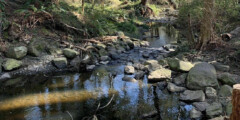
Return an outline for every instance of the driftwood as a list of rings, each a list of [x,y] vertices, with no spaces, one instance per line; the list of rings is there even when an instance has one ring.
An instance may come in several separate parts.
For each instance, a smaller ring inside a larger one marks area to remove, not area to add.
[[[98,50],[94,47],[92,46],[87,46],[86,48],[75,45],[72,44],[66,41],[61,41],[63,45],[67,46],[71,46],[75,48],[79,49],[85,52],[90,51],[88,50],[92,49],[96,51]]]
[[[232,113],[230,117],[230,120],[239,120],[240,116],[240,84],[237,84],[233,86],[233,91],[232,102],[233,108],[232,109]]]

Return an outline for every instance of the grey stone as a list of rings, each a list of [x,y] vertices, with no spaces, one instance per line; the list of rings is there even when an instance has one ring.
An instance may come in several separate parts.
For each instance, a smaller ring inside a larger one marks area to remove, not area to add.
[[[210,87],[206,87],[205,91],[207,98],[216,98],[217,96],[217,92],[214,88]]]
[[[234,75],[232,75],[229,73],[222,73],[218,75],[218,79],[221,83],[226,84],[231,86],[235,84],[236,84],[236,82],[233,76]]]
[[[135,73],[135,70],[133,66],[125,66],[124,71],[126,74],[131,74]]]
[[[183,74],[182,74],[174,78],[173,79],[173,83],[175,83],[177,85],[181,85],[185,84],[186,78],[187,78],[187,74],[185,73]]]
[[[194,102],[193,105],[198,111],[202,111],[201,112],[206,110],[206,108],[209,104],[206,102]]]
[[[222,114],[222,112],[223,112],[221,103],[212,103],[211,105],[207,106],[206,110],[206,114],[208,118],[213,118]]]
[[[179,99],[183,101],[196,102],[201,102],[205,101],[205,95],[202,90],[193,91],[189,90],[185,90],[184,92],[180,94],[180,98]]]
[[[149,58],[150,57],[150,53],[146,52],[145,52],[141,55],[145,58]]]
[[[67,67],[67,59],[65,57],[62,57],[58,58],[54,58],[53,61],[53,65],[55,65],[58,69],[62,69]]]
[[[19,59],[21,59],[27,55],[27,48],[24,46],[21,46],[17,47],[9,47],[6,52],[6,56],[10,58]]]
[[[169,82],[167,88],[169,91],[174,92],[181,92],[185,90],[186,90],[186,88],[177,86],[174,84]]]
[[[218,62],[214,61],[210,63],[215,67],[215,68],[217,71],[228,72],[230,68],[228,65],[224,65]]]
[[[106,61],[110,59],[109,58],[108,56],[101,56],[100,60],[102,61]]]
[[[231,97],[232,95],[232,91],[233,91],[232,87],[231,87],[228,85],[225,85],[221,86],[221,87],[219,91],[219,96],[222,97]]]
[[[3,63],[2,65],[4,69],[4,70],[9,71],[20,68],[22,66],[22,62],[14,59],[6,59]]]
[[[91,71],[97,66],[93,65],[87,65],[86,67],[87,71]]]
[[[204,63],[199,63],[194,66],[189,72],[187,78],[187,86],[189,89],[198,90],[202,89],[203,90],[207,87],[213,87],[218,88],[219,86],[217,79],[216,71],[214,67],[210,64],[203,62]]]
[[[232,102],[228,102],[228,104],[227,104],[225,109],[227,117],[228,116],[230,116],[232,112],[232,106],[233,108]]]

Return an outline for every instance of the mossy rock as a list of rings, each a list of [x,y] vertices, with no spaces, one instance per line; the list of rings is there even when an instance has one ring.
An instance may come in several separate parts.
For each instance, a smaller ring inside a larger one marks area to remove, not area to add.
[[[72,49],[66,48],[63,50],[64,57],[65,56],[70,59],[72,59],[78,55],[79,53],[76,51]]]
[[[7,59],[2,65],[4,69],[4,70],[9,71],[19,68],[22,66],[22,62],[14,59]]]
[[[190,71],[191,68],[195,66],[190,62],[187,62],[179,60],[175,58],[170,58],[168,59],[167,60],[168,64],[171,69],[174,70],[186,72]]]
[[[10,46],[7,50],[6,52],[6,56],[10,58],[19,59],[21,59],[27,55],[27,53],[28,49],[24,46],[16,46],[18,47],[14,46]]]
[[[67,67],[67,59],[65,57],[62,57],[58,58],[53,59],[53,62],[52,60],[54,67],[55,65],[58,69],[62,69]]]
[[[36,39],[32,41],[28,46],[28,53],[29,55],[37,57],[38,56],[45,50],[46,44],[43,40],[36,40]]]

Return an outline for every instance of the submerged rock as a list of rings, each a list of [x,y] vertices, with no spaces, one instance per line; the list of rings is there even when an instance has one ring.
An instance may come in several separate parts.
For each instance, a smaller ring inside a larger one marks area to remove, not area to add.
[[[53,65],[55,65],[58,69],[62,69],[67,67],[67,59],[64,57],[59,57],[61,58],[57,58],[53,59]]]
[[[186,88],[177,86],[174,84],[169,82],[167,88],[169,91],[174,92],[181,92],[185,90],[186,90]]]
[[[136,82],[137,80],[133,78],[128,76],[124,76],[122,79],[123,81],[130,82]]]
[[[224,85],[223,87],[222,85],[219,91],[219,96],[222,97],[231,97],[232,95],[232,91],[233,91],[232,87],[228,86],[229,85]]]
[[[126,74],[131,74],[135,73],[135,70],[133,66],[125,66],[124,71]]]
[[[76,51],[72,49],[66,48],[63,50],[64,57],[65,55],[67,58],[72,59],[76,57],[79,53]]]
[[[184,92],[180,94],[180,98],[179,99],[183,101],[196,102],[201,102],[205,101],[205,95],[202,90],[194,91],[189,90],[185,90]]]
[[[19,59],[21,59],[27,55],[27,51],[28,51],[26,47],[24,46],[21,46],[17,47],[12,47],[8,48],[8,50],[6,52],[6,56],[10,58]]]
[[[191,70],[190,69],[194,66],[191,62],[187,62],[179,60],[175,58],[170,58],[168,59],[167,60],[168,64],[171,69],[174,70],[187,72]]]
[[[207,63],[203,62],[204,63],[200,63],[194,66],[189,72],[187,78],[187,86],[189,89],[198,90],[202,89],[202,90],[206,88],[207,87],[219,87],[218,80],[217,82],[217,77],[215,68],[211,65]]]
[[[171,77],[171,70],[165,69],[166,68],[162,68],[151,72],[150,73],[148,77],[148,80],[151,82],[155,82],[160,81],[166,79],[170,79]]]
[[[22,66],[22,62],[14,59],[7,59],[2,65],[4,69],[4,70],[8,71],[16,69],[21,67]]]
[[[208,118],[213,118],[218,116],[222,114],[222,112],[223,112],[221,103],[214,103],[212,104],[208,106],[207,106],[206,110],[206,114]]]

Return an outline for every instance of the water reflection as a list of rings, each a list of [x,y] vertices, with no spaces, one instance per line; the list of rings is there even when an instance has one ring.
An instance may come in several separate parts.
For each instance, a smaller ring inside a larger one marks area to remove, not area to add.
[[[75,119],[80,119],[94,115],[98,104],[105,105],[114,93],[115,97],[109,106],[102,110],[97,112],[96,115],[99,119],[107,119],[132,120],[141,119],[141,116],[146,113],[157,110],[160,116],[165,120],[172,120],[177,119],[176,117],[179,110],[178,98],[178,94],[171,95],[166,91],[159,90],[157,86],[154,87],[147,82],[147,78],[145,75],[144,80],[132,83],[121,81],[124,76],[123,72],[124,66],[120,66],[100,67],[92,73],[87,73],[63,75],[50,77],[42,84],[27,84],[17,89],[23,89],[27,92],[12,93],[9,97],[8,91],[14,87],[10,88],[6,87],[1,93],[3,93],[0,102],[0,119],[30,119],[28,120],[39,119],[71,119],[71,118],[67,112],[71,113],[72,117]],[[110,78],[109,75],[112,71],[118,73],[114,79]],[[31,89],[24,89],[28,87],[31,86]]]

